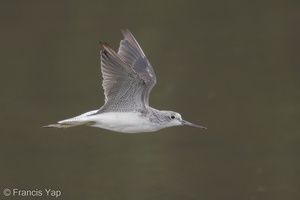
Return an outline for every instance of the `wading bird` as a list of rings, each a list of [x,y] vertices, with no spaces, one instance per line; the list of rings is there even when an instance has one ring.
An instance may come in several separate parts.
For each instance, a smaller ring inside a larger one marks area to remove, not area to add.
[[[103,86],[105,97],[105,104],[98,110],[93,110],[72,118],[60,121],[56,124],[44,126],[46,128],[68,128],[78,126],[90,126],[118,132],[127,133],[153,132],[164,128],[185,125],[206,129],[205,127],[193,124],[187,121],[183,120],[180,114],[172,111],[158,110],[149,106],[149,95],[153,87],[156,83],[156,77],[152,67],[141,48],[134,37],[128,29],[122,31],[124,38],[120,43],[119,49],[117,53],[106,43],[101,43],[104,49],[100,52],[101,62],[101,69],[103,77]]]

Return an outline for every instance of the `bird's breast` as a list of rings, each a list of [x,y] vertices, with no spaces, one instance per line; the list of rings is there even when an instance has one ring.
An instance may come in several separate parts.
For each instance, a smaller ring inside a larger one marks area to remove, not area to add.
[[[89,116],[89,120],[91,120],[95,122],[96,123],[90,126],[101,128],[102,128],[118,132],[129,133],[150,132],[157,131],[159,128],[154,125],[147,117],[138,112],[108,112],[106,113],[102,113],[95,115],[93,115]]]

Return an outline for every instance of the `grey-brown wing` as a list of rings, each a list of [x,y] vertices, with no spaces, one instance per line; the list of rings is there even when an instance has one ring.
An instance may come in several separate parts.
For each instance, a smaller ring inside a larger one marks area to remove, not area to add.
[[[153,69],[150,63],[136,40],[132,34],[127,28],[126,30],[122,30],[122,35],[123,33],[124,39],[120,42],[120,46],[118,52],[118,53],[125,63],[133,69],[145,83],[146,84],[146,88],[144,92],[144,96],[145,104],[148,105],[149,103],[149,95],[152,89],[156,83],[156,77]]]
[[[101,60],[101,68],[103,79],[103,85],[105,97],[105,105],[97,112],[105,112],[112,111],[125,112],[143,109],[148,106],[148,102],[149,94],[156,81],[155,75],[151,66],[138,44],[130,32],[127,30],[123,32],[124,38],[121,42],[118,54],[106,43],[101,43],[104,49],[104,50],[100,52]]]
[[[115,112],[126,112],[144,108],[144,104],[142,98],[143,91],[145,90],[146,86],[142,79],[132,70],[108,44],[105,43],[101,45],[104,47],[104,50],[100,52],[101,58],[101,68],[103,79],[102,85],[104,89],[105,99],[105,103],[103,107],[97,113],[110,111]]]

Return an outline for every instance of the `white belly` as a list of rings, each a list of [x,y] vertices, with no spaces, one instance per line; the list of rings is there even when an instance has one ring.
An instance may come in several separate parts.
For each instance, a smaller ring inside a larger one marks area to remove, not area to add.
[[[127,133],[150,132],[158,130],[156,126],[151,126],[151,124],[149,120],[143,117],[141,117],[139,113],[102,113],[102,114],[90,116],[89,119],[95,119],[92,121],[96,121],[96,124],[90,125],[94,127],[102,128],[114,131],[126,133]]]
[[[140,113],[136,112],[129,113],[119,112],[111,112],[107,113],[103,113],[95,115],[87,115],[83,114],[77,117],[72,118],[67,120],[60,121],[60,123],[73,122],[81,122],[79,123],[90,121],[94,122],[96,123],[89,126],[101,128],[113,131],[125,133],[129,133],[150,132],[156,131],[160,128],[158,127],[153,125],[147,118],[141,117]],[[93,111],[89,112],[87,113],[92,113]]]

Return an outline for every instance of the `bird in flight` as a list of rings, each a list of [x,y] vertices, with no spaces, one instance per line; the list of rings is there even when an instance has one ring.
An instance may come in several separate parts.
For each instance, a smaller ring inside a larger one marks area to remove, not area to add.
[[[105,103],[100,109],[87,112],[75,117],[60,121],[56,124],[51,124],[43,127],[48,128],[68,128],[78,126],[88,126],[100,128],[123,133],[136,133],[157,131],[161,129],[176,126],[186,125],[206,129],[205,127],[190,123],[190,122],[183,120],[180,114],[172,111],[158,110],[149,106],[149,95],[156,82],[156,77],[153,69],[140,46],[130,31],[127,29],[122,31],[124,38],[121,43],[117,53],[106,43],[100,42],[104,50],[100,51],[101,65],[101,70],[103,78],[103,86],[105,98]]]

